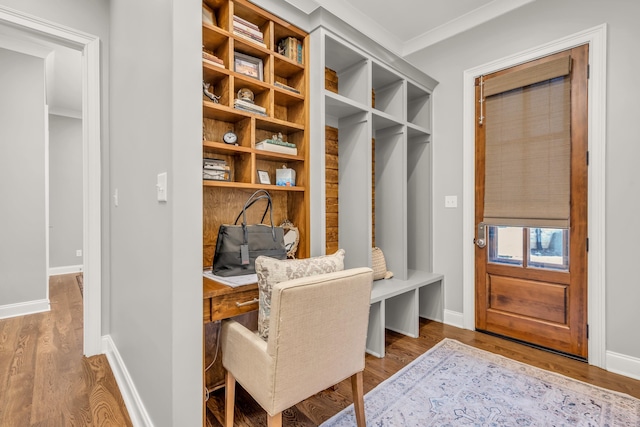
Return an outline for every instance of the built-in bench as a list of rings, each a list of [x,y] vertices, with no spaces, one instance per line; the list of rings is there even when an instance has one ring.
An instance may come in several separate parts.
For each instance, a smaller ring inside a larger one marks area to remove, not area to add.
[[[427,317],[423,314],[425,309],[422,305],[426,304],[425,299],[421,297],[428,285],[440,284],[439,295],[439,301],[435,301],[435,305],[441,309],[444,307],[444,293],[442,287],[444,276],[440,274],[409,270],[407,276],[407,280],[401,280],[394,278],[374,281],[372,290],[369,322],[366,349],[368,353],[381,358],[385,356],[385,328],[415,338],[419,337],[419,317]]]

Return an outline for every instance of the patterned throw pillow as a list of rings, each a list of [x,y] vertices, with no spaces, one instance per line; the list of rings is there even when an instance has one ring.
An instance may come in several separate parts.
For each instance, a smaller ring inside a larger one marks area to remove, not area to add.
[[[302,259],[280,260],[264,256],[259,256],[255,261],[255,267],[258,279],[259,295],[258,330],[260,337],[267,340],[269,332],[269,320],[271,305],[271,298],[272,288],[278,283],[299,278],[340,271],[344,270],[344,257],[345,251],[340,249],[332,255],[328,255]]]

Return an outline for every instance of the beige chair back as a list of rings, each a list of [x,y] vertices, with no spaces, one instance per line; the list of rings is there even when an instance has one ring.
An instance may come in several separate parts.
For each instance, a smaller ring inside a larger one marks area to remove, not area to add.
[[[270,332],[266,351],[276,361],[273,374],[273,393],[275,410],[282,410],[363,370],[372,280],[372,270],[368,268],[358,268],[298,279],[278,284],[273,288],[270,324]]]

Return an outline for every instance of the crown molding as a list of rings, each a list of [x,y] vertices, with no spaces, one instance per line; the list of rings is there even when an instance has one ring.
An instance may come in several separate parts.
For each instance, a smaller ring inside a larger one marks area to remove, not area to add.
[[[404,43],[402,51],[402,56],[406,56],[426,48],[432,45],[482,24],[536,0],[495,0],[487,4],[442,25],[426,32]]]

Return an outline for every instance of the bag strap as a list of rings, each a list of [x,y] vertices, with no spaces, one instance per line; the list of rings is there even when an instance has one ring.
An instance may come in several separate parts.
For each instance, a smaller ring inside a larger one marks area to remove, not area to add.
[[[267,213],[272,206],[272,200],[270,194],[265,190],[258,190],[253,193],[245,203],[242,209],[234,221],[234,225],[237,225],[238,221],[241,216],[243,217],[243,223],[246,224],[246,210],[254,204],[260,200],[267,199],[267,204],[260,223],[264,222]],[[273,226],[272,214],[271,216],[271,223]]]
[[[242,214],[254,204],[260,200],[264,200],[265,199],[267,200],[267,204],[265,208],[265,210],[261,219],[260,223],[263,223],[270,206],[272,202],[270,198],[266,196],[262,195],[250,201],[248,199],[244,206],[242,211],[238,214],[234,223],[234,225],[237,225],[237,223],[240,217],[244,215]]]
[[[275,229],[273,221],[273,217],[272,200],[270,194],[265,190],[261,189],[254,192],[245,203],[245,204],[242,210],[238,215],[234,223],[236,224],[241,215],[243,218],[242,226],[243,230],[243,235],[244,245],[248,244],[248,234],[246,216],[246,210],[256,202],[259,200],[266,199],[267,201],[267,205],[264,213],[261,220],[261,224],[263,222],[268,210],[270,214],[270,222],[273,240],[276,241]]]

